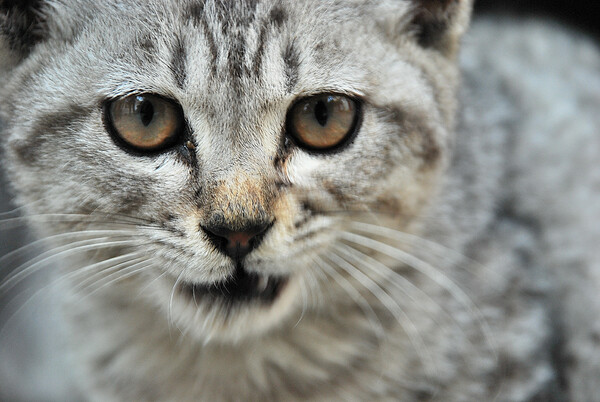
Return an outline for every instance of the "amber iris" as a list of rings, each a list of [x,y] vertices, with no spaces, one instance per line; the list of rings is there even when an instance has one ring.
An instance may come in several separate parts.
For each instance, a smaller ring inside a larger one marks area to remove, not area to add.
[[[288,130],[297,143],[302,147],[316,151],[325,151],[333,149],[345,144],[354,132],[358,119],[358,102],[346,96],[334,94],[321,94],[302,99],[294,104],[288,115]]]
[[[112,101],[108,106],[108,121],[114,134],[127,145],[139,151],[155,151],[166,148],[177,140],[180,134],[183,123],[183,118],[180,110],[173,102],[155,95],[145,94],[143,95],[133,95]]]

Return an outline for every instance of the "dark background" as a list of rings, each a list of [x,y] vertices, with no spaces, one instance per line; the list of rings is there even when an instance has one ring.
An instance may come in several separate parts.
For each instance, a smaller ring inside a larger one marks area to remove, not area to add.
[[[475,0],[475,12],[481,14],[493,12],[495,13],[514,14],[529,16],[539,16],[550,17],[557,20],[594,35],[600,39],[600,1],[596,0],[484,0]]]

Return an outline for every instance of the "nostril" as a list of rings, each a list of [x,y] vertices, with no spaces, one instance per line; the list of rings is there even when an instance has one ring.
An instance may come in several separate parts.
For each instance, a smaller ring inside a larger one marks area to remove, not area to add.
[[[215,226],[200,226],[215,248],[232,258],[236,260],[240,260],[258,246],[266,233],[274,223],[270,222],[267,224],[253,224],[234,230],[226,226],[219,225]]]

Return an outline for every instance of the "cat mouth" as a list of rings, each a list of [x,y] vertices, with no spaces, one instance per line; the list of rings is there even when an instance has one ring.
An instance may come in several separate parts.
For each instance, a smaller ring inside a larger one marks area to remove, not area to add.
[[[253,302],[255,301],[267,304],[273,303],[282,292],[288,282],[288,278],[265,275],[247,271],[241,263],[236,266],[235,272],[230,277],[225,280],[207,285],[205,284],[190,283],[184,282],[179,285],[180,291],[197,302],[202,299],[206,299],[212,301],[222,300],[230,304],[237,303]]]

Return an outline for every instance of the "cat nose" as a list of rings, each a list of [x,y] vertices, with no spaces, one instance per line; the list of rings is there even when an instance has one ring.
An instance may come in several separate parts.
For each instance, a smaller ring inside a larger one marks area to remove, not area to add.
[[[234,230],[229,227],[221,225],[205,226],[201,226],[211,243],[220,251],[237,261],[241,260],[259,245],[267,232],[272,226],[274,222],[268,222],[254,223],[246,225],[240,229]]]

